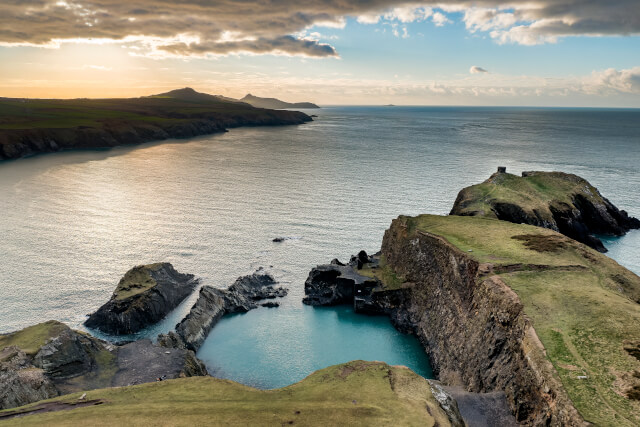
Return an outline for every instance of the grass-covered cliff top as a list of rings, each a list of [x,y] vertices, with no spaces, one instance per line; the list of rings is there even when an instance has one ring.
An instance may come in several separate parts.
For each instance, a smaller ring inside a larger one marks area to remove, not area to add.
[[[229,381],[205,377],[196,377],[145,384],[136,386],[88,391],[86,401],[96,400],[103,401],[100,405],[26,416],[6,421],[7,425],[128,425],[134,420],[136,425],[316,425],[367,425],[450,426],[447,416],[434,399],[427,381],[405,367],[394,367],[378,362],[356,361],[319,370],[299,383],[280,389],[263,391]],[[55,399],[47,402],[78,402],[79,393]]]
[[[39,350],[49,339],[58,335],[65,330],[70,329],[65,324],[55,321],[49,321],[31,326],[16,332],[5,335],[0,335],[0,351],[5,348],[11,346],[16,346],[29,355],[35,355]]]
[[[5,130],[44,129],[70,129],[79,127],[100,128],[106,124],[131,123],[178,123],[195,118],[214,118],[219,119],[241,117],[257,117],[274,113],[268,110],[258,109],[248,104],[198,92],[187,88],[148,97],[112,99],[32,99],[0,98],[0,132]]]
[[[640,278],[611,259],[580,243],[547,229],[479,217],[468,217],[423,215],[414,218],[400,217],[406,222],[408,233],[424,232],[439,236],[478,262],[495,264],[494,270],[518,295],[562,382],[574,404],[585,419],[598,425],[640,425],[640,329]],[[522,264],[516,268],[503,269],[499,266]]]
[[[602,203],[602,198],[597,189],[582,178],[576,175],[559,172],[530,172],[523,176],[519,176],[507,173],[495,173],[483,183],[464,188],[458,196],[451,214],[484,216],[492,218],[497,218],[492,206],[497,203],[506,203],[519,206],[526,212],[535,216],[534,209],[542,219],[552,221],[553,217],[549,208],[550,204],[566,204],[573,207],[573,195],[580,194],[595,202]]]
[[[127,272],[120,281],[113,293],[114,299],[119,300],[123,300],[144,292],[152,288],[158,284],[152,277],[151,272],[159,270],[164,265],[161,263],[153,263],[155,264],[142,265],[134,267]]]

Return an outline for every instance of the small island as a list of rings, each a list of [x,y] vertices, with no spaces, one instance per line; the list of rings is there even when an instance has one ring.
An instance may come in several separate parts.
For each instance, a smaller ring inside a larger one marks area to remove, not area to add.
[[[70,149],[90,149],[111,147],[177,138],[185,138],[222,132],[230,128],[245,126],[263,126],[296,125],[312,121],[311,117],[301,112],[258,108],[236,100],[197,92],[189,87],[152,96],[121,99],[46,99],[0,98],[0,160],[13,159],[35,154]]]

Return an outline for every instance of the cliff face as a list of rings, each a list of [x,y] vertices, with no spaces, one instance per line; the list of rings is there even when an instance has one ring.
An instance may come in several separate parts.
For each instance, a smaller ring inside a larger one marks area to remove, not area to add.
[[[343,302],[353,303],[356,311],[389,315],[396,329],[417,335],[430,357],[434,371],[446,385],[463,387],[470,392],[504,392],[514,417],[523,425],[584,425],[590,422],[599,425],[635,425],[639,422],[640,358],[640,278],[605,256],[569,238],[543,228],[483,218],[423,215],[415,218],[403,217],[394,220],[384,236],[379,265],[352,267],[352,275],[373,277],[379,285],[363,287],[350,279],[354,297],[350,299],[341,291]],[[331,305],[339,282],[348,278],[332,265],[319,267],[310,273],[304,302],[313,305]],[[335,274],[327,275],[324,270],[333,270]]]
[[[558,172],[523,172],[521,177],[505,173],[496,173],[483,183],[465,188],[459,192],[450,214],[455,215],[489,217],[516,223],[523,223],[551,229],[588,245],[601,252],[606,252],[603,243],[594,235],[599,234],[621,236],[631,229],[640,229],[640,220],[629,217],[625,210],[620,210],[600,194],[598,190],[585,180],[575,175]]]
[[[516,294],[497,277],[483,278],[478,263],[437,236],[418,234],[410,239],[403,221],[395,220],[383,239],[382,252],[391,266],[413,284],[402,300],[402,309],[393,319],[404,329],[412,330],[423,343],[429,355],[434,370],[443,382],[453,385],[462,385],[472,392],[504,391],[519,422],[530,425],[582,425],[583,421],[568,398],[561,385],[553,376],[553,367],[545,360],[544,350],[523,310],[523,306]]]
[[[198,280],[191,274],[182,274],[176,271],[170,263],[161,263],[135,267],[125,274],[119,283],[110,300],[89,317],[85,324],[88,328],[94,328],[113,335],[132,334],[162,319],[191,293],[198,284]]]

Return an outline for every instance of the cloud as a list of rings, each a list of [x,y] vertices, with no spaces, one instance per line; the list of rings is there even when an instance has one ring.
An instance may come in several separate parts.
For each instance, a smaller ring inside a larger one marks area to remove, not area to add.
[[[484,73],[488,73],[488,70],[478,66],[471,66],[469,72],[472,74]]]
[[[308,40],[299,34],[316,26],[343,28],[351,17],[362,23],[394,22],[400,25],[429,20],[441,27],[453,18],[452,12],[460,12],[468,32],[485,32],[499,43],[515,43],[527,45],[554,42],[566,36],[596,36],[640,34],[640,8],[637,0],[441,0],[419,1],[384,0],[315,0],[307,3],[294,0],[218,0],[214,1],[190,0],[171,2],[164,0],[139,0],[134,2],[122,0],[1,0],[0,5],[0,46],[28,45],[55,47],[65,42],[96,41],[101,43],[128,40],[147,49],[139,54],[157,55],[204,56],[236,53],[297,55],[313,57],[336,57],[339,53],[330,45],[317,40]]]

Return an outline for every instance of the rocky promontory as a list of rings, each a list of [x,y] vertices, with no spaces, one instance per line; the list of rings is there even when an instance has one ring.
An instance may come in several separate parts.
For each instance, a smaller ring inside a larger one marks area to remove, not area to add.
[[[169,347],[187,348],[194,351],[198,350],[211,330],[224,314],[244,312],[257,308],[261,300],[267,299],[272,300],[276,298],[286,296],[287,289],[280,287],[275,287],[276,283],[275,279],[269,274],[258,271],[251,275],[239,277],[226,291],[209,286],[202,286],[199,297],[189,314],[176,326],[176,331],[168,334],[159,336],[158,342],[162,345]]]
[[[4,112],[0,120],[0,160],[13,159],[35,154],[70,149],[90,149],[111,147],[177,138],[187,138],[226,131],[230,128],[245,126],[274,126],[303,124],[313,119],[303,112],[256,108],[248,104],[218,96],[200,93],[190,88],[185,88],[147,97],[122,99],[24,99],[0,98],[0,108]]]
[[[632,229],[640,229],[640,220],[631,217],[624,211],[617,208],[586,180],[576,175],[559,172],[523,172],[521,177],[507,173],[505,168],[501,168],[483,183],[464,188],[459,193],[450,214],[465,216],[479,216],[498,219],[516,223],[523,223],[551,229],[588,245],[601,252],[607,252],[597,235],[609,235],[620,236]]]
[[[353,270],[345,275],[337,263],[312,270],[305,291],[305,303],[313,305],[335,304],[336,289],[346,287],[344,279],[358,275],[358,280],[350,279],[353,297],[340,290],[341,301],[354,304],[356,311],[389,315],[394,325],[401,331],[415,334],[428,354],[435,374],[445,385],[476,393],[503,393],[513,416],[522,425],[581,426],[590,424],[635,426],[640,422],[640,374],[640,278],[604,255],[574,240],[548,229],[479,217],[422,215],[417,217],[398,217],[385,233],[377,262],[348,266]],[[373,278],[377,286],[362,288],[366,277]]]
[[[19,406],[60,395],[106,387],[123,386],[174,378],[207,375],[206,369],[192,351],[181,349],[169,349],[153,345],[148,339],[120,346],[111,344],[84,333],[73,330],[60,322],[50,321],[9,334],[0,336],[0,410]]]
[[[85,326],[113,335],[133,334],[150,325],[162,319],[188,296],[189,296],[199,283],[192,274],[182,274],[176,271],[170,263],[158,263],[146,265],[137,266],[128,271],[118,284],[110,300],[88,317]]]

